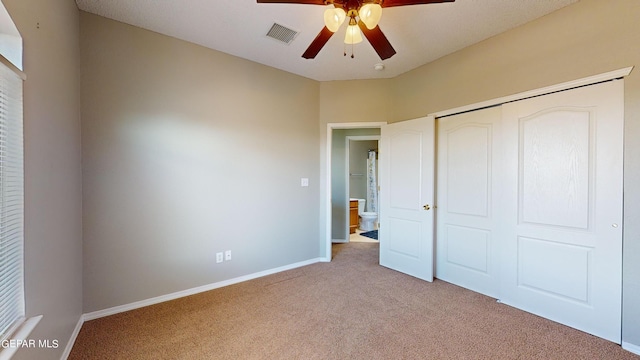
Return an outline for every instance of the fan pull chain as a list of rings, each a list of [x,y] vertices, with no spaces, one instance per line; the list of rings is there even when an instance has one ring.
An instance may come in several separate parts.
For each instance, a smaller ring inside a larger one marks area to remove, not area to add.
[[[354,45],[352,42],[351,47],[351,56],[350,56],[353,60],[354,56]],[[346,44],[343,44],[343,56],[347,56],[346,48]]]

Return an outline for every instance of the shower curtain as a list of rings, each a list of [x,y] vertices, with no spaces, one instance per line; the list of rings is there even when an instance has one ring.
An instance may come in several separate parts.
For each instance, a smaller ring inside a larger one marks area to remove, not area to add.
[[[378,212],[378,199],[376,171],[376,151],[371,149],[368,153],[367,168],[367,194],[365,210],[367,212]]]

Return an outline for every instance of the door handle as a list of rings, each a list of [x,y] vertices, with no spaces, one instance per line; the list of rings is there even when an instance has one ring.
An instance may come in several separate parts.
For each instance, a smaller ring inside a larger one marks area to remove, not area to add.
[[[430,210],[431,208],[429,204],[425,204],[423,207],[424,210]]]

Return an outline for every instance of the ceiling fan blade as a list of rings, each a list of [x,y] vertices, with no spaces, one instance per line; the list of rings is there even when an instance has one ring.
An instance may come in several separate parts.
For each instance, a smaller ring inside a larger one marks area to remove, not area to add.
[[[320,32],[307,49],[302,56],[303,58],[308,59],[314,59],[319,52],[324,46],[334,33],[332,32],[325,26]]]
[[[358,25],[364,35],[378,54],[382,60],[386,60],[396,54],[395,50],[390,43],[378,26],[371,30],[368,29],[364,23],[360,20],[358,21]]]
[[[325,5],[325,0],[257,0],[257,3],[279,3],[300,4],[321,5]]]
[[[383,7],[391,7],[411,5],[429,4],[438,3],[453,2],[456,0],[384,0],[381,5]]]

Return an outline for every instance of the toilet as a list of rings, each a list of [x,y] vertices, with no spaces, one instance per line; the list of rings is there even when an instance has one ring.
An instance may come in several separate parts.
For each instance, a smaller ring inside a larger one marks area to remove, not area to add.
[[[370,231],[375,230],[377,219],[378,216],[376,212],[364,212],[366,199],[358,199],[358,212],[360,220],[359,225],[360,230],[365,231]]]

